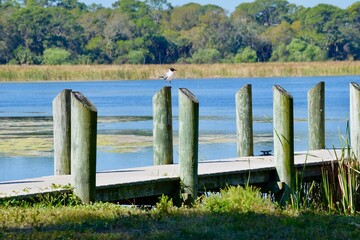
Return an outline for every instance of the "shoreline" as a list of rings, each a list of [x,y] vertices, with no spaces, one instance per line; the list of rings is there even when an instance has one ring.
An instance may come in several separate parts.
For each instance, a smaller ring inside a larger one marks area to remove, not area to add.
[[[45,65],[0,65],[0,82],[47,82],[86,81],[115,81],[138,80],[154,80],[159,78],[170,66],[177,69],[175,78],[181,79],[224,78],[244,78],[267,77],[300,77],[323,76],[343,76],[360,75],[360,61],[327,61],[325,62],[286,62],[282,63],[278,62],[229,64],[184,64],[162,65],[64,65],[57,65],[53,66]]]

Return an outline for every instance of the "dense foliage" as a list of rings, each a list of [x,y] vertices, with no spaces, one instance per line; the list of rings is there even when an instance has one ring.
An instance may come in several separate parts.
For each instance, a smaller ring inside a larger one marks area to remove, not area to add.
[[[285,0],[256,0],[250,3],[241,3],[232,14],[215,5],[203,5],[191,3],[175,8],[165,0],[119,0],[113,3],[112,8],[106,8],[96,4],[88,6],[76,0],[0,0],[0,64],[104,64],[193,63],[290,61],[355,60],[360,60],[360,2],[355,3],[345,9],[326,4],[320,4],[312,8],[307,8],[290,3]]]

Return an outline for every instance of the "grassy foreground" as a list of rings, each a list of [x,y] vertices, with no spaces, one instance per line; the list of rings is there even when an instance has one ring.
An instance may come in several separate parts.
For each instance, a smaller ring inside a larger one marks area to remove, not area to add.
[[[170,198],[162,197],[155,207],[150,210],[145,210],[135,207],[125,207],[110,203],[96,203],[92,205],[84,205],[56,206],[39,204],[31,207],[21,206],[0,206],[0,239],[228,239],[358,239],[360,232],[360,215],[348,216],[322,213],[315,211],[301,211],[290,208],[286,210],[281,209],[267,198],[262,198],[259,190],[252,188],[232,187],[223,192],[221,197],[217,194],[202,198],[194,208],[175,207]]]
[[[305,76],[328,76],[351,75],[360,75],[360,61],[349,61],[333,62],[304,62],[276,63],[217,64],[191,64],[187,65],[181,64],[175,64],[170,66],[177,68],[176,78],[184,79],[189,78],[232,78],[255,77],[274,77]],[[72,65],[50,66],[36,66],[0,65],[0,81],[47,81],[96,80],[129,80],[158,79],[170,65]]]

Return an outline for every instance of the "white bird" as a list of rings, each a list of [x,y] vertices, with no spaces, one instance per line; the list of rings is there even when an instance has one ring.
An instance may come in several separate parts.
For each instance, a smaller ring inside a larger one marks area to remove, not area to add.
[[[174,71],[178,71],[177,70],[173,68],[169,68],[169,70],[162,76],[159,77],[164,80],[166,81],[164,82],[169,82],[171,85],[171,80],[173,79],[174,75]]]

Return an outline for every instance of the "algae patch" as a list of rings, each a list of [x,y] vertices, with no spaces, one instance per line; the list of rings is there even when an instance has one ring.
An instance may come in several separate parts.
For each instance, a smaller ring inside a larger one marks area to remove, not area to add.
[[[127,135],[98,135],[97,138],[97,147],[99,151],[107,152],[122,153],[132,152],[136,152],[140,150],[145,147],[151,147],[153,143],[152,141],[152,137],[150,136]]]
[[[51,157],[53,153],[53,142],[52,137],[41,137],[43,138],[35,137],[25,137],[23,138],[14,138],[0,139],[0,153],[6,156],[42,156]]]
[[[0,120],[0,156],[24,156],[32,157],[36,156],[45,157],[53,157],[53,126],[52,117],[2,117]],[[152,131],[148,129],[147,130],[141,129],[99,129],[97,137],[97,150],[103,152],[121,153],[138,152],[153,145]],[[234,143],[236,143],[236,134],[228,134],[200,133],[199,140],[199,144]],[[98,122],[102,124],[122,123],[137,121],[147,121],[152,118],[148,116],[133,117],[129,116],[123,116],[121,117],[99,117]],[[254,134],[254,143],[265,142],[273,142],[272,134],[258,134]],[[173,143],[176,147],[178,143],[178,137],[175,131]]]

